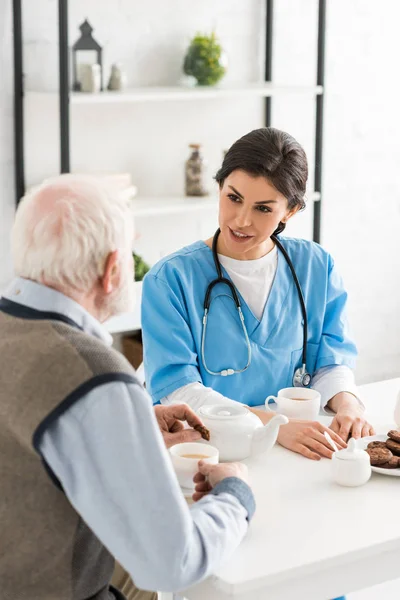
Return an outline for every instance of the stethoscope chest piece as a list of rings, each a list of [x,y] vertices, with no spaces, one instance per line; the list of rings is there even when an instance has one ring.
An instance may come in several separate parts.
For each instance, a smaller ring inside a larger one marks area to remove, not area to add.
[[[311,382],[311,375],[307,372],[306,367],[303,363],[302,367],[298,368],[295,372],[293,378],[293,386],[296,387],[309,387],[309,386]]]

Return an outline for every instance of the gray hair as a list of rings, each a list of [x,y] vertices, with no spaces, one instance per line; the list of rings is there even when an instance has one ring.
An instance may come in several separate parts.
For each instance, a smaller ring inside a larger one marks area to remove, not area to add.
[[[17,275],[53,286],[71,289],[81,292],[89,291],[93,286],[97,278],[103,274],[106,258],[111,251],[120,250],[123,255],[132,250],[133,234],[133,216],[128,206],[108,187],[94,178],[69,174],[56,177],[29,191],[20,202],[12,231],[12,252],[15,271]]]

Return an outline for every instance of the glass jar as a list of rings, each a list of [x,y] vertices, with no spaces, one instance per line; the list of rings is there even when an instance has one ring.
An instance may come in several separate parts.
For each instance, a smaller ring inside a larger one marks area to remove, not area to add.
[[[185,192],[186,196],[206,196],[208,192],[206,185],[206,181],[207,163],[203,158],[200,151],[201,145],[199,144],[190,144],[191,154],[185,164]]]

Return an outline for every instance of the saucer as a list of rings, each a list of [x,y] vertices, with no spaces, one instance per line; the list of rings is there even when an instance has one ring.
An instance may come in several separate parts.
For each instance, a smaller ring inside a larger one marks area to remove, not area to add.
[[[385,442],[389,436],[380,434],[381,435],[377,435],[366,437],[356,440],[357,446],[360,449],[365,450],[370,442],[374,441],[378,441]],[[377,466],[371,466],[372,471],[384,475],[394,477],[400,477],[400,466],[396,469],[384,469]]]

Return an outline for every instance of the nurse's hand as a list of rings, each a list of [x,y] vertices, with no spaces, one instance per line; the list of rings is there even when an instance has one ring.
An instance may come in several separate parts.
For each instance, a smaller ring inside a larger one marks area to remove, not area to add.
[[[196,426],[203,426],[201,419],[197,416],[191,408],[185,404],[178,404],[168,406],[160,405],[154,406],[155,415],[167,448],[179,443],[190,442],[195,442],[201,440],[201,434],[192,428]],[[186,421],[191,428],[185,430],[183,422]]]
[[[321,457],[332,458],[333,450],[323,434],[326,430],[340,449],[345,448],[346,444],[340,436],[320,423],[315,421],[295,420],[290,420],[289,423],[280,427],[278,438],[278,443],[286,448],[313,460],[320,460]]]
[[[328,407],[335,411],[336,415],[333,420],[330,426],[331,430],[337,433],[345,442],[351,437],[356,439],[367,436],[374,435],[375,431],[371,424],[365,419],[364,410],[356,398],[352,394],[345,392],[341,392],[332,398],[328,404]]]

